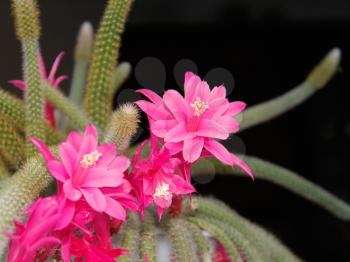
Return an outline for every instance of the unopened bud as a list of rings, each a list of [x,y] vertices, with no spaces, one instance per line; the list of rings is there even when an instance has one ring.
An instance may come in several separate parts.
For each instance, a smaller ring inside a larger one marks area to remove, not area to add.
[[[93,28],[92,24],[90,22],[86,21],[81,26],[78,34],[77,41],[75,49],[75,58],[76,60],[81,59],[88,60],[90,57],[91,52],[93,43],[93,39],[94,35]]]
[[[139,117],[140,117],[138,109],[134,105],[130,103],[125,104],[120,106],[118,110],[113,113],[111,120],[107,129],[108,130],[105,139],[106,142],[114,143],[116,145],[118,154],[121,154],[129,147],[131,139],[136,133],[139,125]]]
[[[327,84],[338,70],[341,58],[341,51],[339,48],[335,48],[331,50],[309,74],[306,80],[306,82],[315,87],[316,88],[321,88]]]

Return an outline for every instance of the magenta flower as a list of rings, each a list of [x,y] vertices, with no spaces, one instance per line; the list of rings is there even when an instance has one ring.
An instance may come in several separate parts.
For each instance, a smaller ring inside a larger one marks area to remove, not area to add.
[[[211,91],[206,81],[201,81],[198,76],[190,72],[185,73],[184,93],[184,97],[174,90],[167,90],[162,97],[150,90],[142,89],[137,91],[146,96],[151,102],[143,100],[137,101],[136,104],[146,113],[150,120],[150,127],[152,134],[164,140],[165,146],[173,155],[182,152],[183,159],[189,163],[193,163],[201,157],[210,155],[215,157],[222,162],[228,165],[238,165],[252,177],[252,172],[246,164],[233,154],[228,151],[218,140],[224,140],[228,138],[230,134],[238,131],[240,126],[234,116],[241,112],[245,107],[245,103],[241,102],[229,102],[226,98],[226,90],[224,86],[215,87]]]
[[[47,75],[46,68],[43,58],[40,54],[39,57],[39,62],[41,73],[41,75],[42,79],[47,81],[52,87],[57,88],[58,88],[62,81],[66,80],[68,77],[65,75],[59,76],[57,77],[55,76],[59,65],[64,55],[64,52],[60,52],[55,60],[49,73],[49,75]],[[55,127],[54,108],[50,103],[46,101],[45,104],[45,116],[48,121],[52,127]],[[10,80],[9,83],[21,90],[24,91],[26,90],[26,85],[24,81],[22,80]]]
[[[148,140],[147,140],[139,147],[132,160],[132,170],[130,178],[131,182],[135,188],[142,215],[145,208],[154,202],[157,207],[159,219],[162,217],[163,210],[170,207],[173,197],[188,194],[195,192],[194,187],[188,182],[183,179],[181,167],[182,162],[177,158],[172,158],[168,151],[164,146],[160,151],[159,149],[157,140],[153,137],[150,138],[150,150],[149,157],[146,159],[141,158],[141,153]]]
[[[61,258],[65,261],[69,262],[74,257],[76,261],[88,261],[92,262],[99,261],[109,261],[113,262],[117,256],[127,254],[127,251],[123,249],[113,248],[112,244],[111,233],[110,218],[105,214],[95,212],[88,206],[86,206],[86,201],[79,201],[76,213],[71,226],[64,230],[58,233],[59,238],[62,239],[61,250]]]
[[[67,204],[70,205],[71,214],[74,214],[74,203],[81,199],[85,199],[92,209],[98,212],[103,212],[119,220],[125,220],[126,213],[124,207],[135,207],[131,204],[133,197],[128,193],[131,189],[124,177],[124,173],[127,169],[130,163],[129,159],[123,156],[116,157],[116,149],[114,144],[106,144],[98,145],[98,136],[96,128],[91,123],[86,129],[84,135],[75,132],[71,132],[66,141],[59,145],[58,151],[62,161],[57,160],[42,142],[32,137],[32,141],[44,157],[49,171],[56,179],[62,189],[64,196],[69,200]]]
[[[45,261],[49,256],[53,255],[52,251],[54,247],[58,247],[61,243],[60,239],[52,235],[52,232],[56,229],[61,217],[58,198],[54,196],[52,197],[44,198],[40,198],[25,211],[23,215],[28,215],[28,220],[23,224],[17,221],[14,222],[16,232],[7,234],[10,240],[9,246],[8,259],[7,261],[12,262],[33,261],[41,257],[40,261]]]

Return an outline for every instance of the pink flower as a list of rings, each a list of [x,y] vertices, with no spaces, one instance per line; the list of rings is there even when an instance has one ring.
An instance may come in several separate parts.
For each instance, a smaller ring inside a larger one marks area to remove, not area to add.
[[[126,215],[125,208],[135,208],[131,203],[133,198],[129,193],[131,188],[128,182],[124,177],[124,173],[127,169],[130,163],[129,159],[123,156],[116,157],[116,149],[114,144],[106,144],[98,145],[98,136],[96,128],[91,124],[86,129],[83,136],[77,132],[71,132],[66,141],[59,145],[58,150],[61,160],[57,160],[43,143],[35,138],[30,138],[44,157],[49,171],[56,179],[59,185],[59,189],[67,200],[71,216],[73,215],[75,209],[74,204],[81,199],[85,199],[91,208],[97,212],[103,212],[119,220],[125,220]]]
[[[137,91],[146,96],[151,102],[143,100],[135,102],[148,116],[150,120],[150,127],[152,134],[163,139],[166,147],[170,150],[171,154],[176,154],[182,151],[182,155],[185,161],[192,163],[202,157],[210,155],[215,157],[226,165],[238,165],[252,177],[252,172],[246,164],[233,154],[228,151],[218,140],[224,140],[228,138],[230,134],[238,131],[240,127],[234,116],[241,112],[245,107],[245,103],[241,102],[229,102],[226,98],[226,90],[224,86],[214,87],[211,91],[206,81],[202,81],[198,76],[190,72],[185,73],[184,97],[174,90],[167,90],[162,97],[150,90],[142,89]]]
[[[61,215],[59,205],[59,201],[56,196],[45,198],[40,198],[23,213],[28,216],[28,220],[23,224],[17,221],[14,221],[15,229],[15,233],[8,233],[10,240],[9,246],[8,261],[11,262],[33,261],[41,257],[41,261],[45,261],[49,256],[53,255],[53,248],[59,246],[61,243],[60,239],[52,235],[52,232],[56,229],[60,219],[61,219]]]
[[[142,215],[145,208],[154,202],[157,207],[159,219],[162,217],[163,210],[170,207],[174,196],[189,194],[195,192],[194,187],[188,182],[183,179],[181,168],[181,161],[177,158],[172,158],[167,149],[163,147],[160,151],[159,149],[157,140],[151,136],[150,143],[150,150],[149,157],[146,159],[141,158],[141,153],[148,140],[147,140],[139,147],[132,160],[132,170],[130,178],[131,182],[135,188],[137,195]]]
[[[65,52],[61,52],[57,57],[54,62],[49,74],[50,75],[47,75],[46,68],[45,64],[41,55],[39,55],[39,62],[41,73],[41,75],[42,79],[47,81],[52,87],[57,88],[58,88],[62,81],[66,80],[68,77],[64,75],[57,77],[55,75],[57,71],[59,65],[63,57],[64,53]],[[46,101],[45,104],[45,115],[47,120],[48,120],[52,127],[55,127],[54,108],[50,103]],[[26,85],[24,81],[22,80],[11,80],[8,82],[24,92],[26,89]]]
[[[127,254],[127,251],[122,249],[113,248],[111,237],[111,226],[110,219],[107,215],[95,212],[85,205],[86,201],[80,201],[72,225],[66,229],[58,233],[58,236],[62,239],[61,256],[63,260],[68,262],[74,257],[76,261],[89,261],[93,262],[98,261],[115,261],[115,257],[122,255]]]

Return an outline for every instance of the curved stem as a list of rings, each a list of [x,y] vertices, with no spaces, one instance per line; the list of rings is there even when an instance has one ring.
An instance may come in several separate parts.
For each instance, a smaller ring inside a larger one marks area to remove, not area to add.
[[[340,219],[348,221],[350,220],[350,205],[327,191],[321,187],[289,170],[280,166],[258,158],[250,156],[244,156],[244,159],[255,175],[259,179],[263,179],[274,183],[285,188],[322,207]],[[216,173],[221,174],[236,174],[245,175],[242,171],[237,168],[234,168],[230,166],[224,165],[215,159],[210,159],[210,163],[215,167]],[[204,170],[203,167],[193,169],[192,175],[200,174]],[[200,161],[198,165],[200,167]]]
[[[244,111],[242,115],[241,131],[254,126],[268,121],[299,105],[310,97],[317,91],[325,86],[335,74],[339,66],[341,54],[339,48],[335,48],[330,51],[320,63],[314,67],[307,77],[305,81],[290,91],[278,97],[251,107]]]

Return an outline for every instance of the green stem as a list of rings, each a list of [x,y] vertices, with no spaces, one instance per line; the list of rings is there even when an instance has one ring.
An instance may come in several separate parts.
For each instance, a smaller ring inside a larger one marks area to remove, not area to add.
[[[241,262],[242,260],[238,250],[236,248],[226,233],[217,226],[199,217],[189,217],[188,220],[198,226],[205,230],[214,236],[224,247],[226,251],[232,260],[233,261]]]
[[[0,148],[0,189],[1,187],[1,180],[5,178],[10,176],[9,170],[8,169],[5,163],[3,158],[3,154]]]
[[[252,261],[256,262],[263,261],[262,258],[262,254],[259,253],[254,246],[252,246],[248,240],[238,231],[233,227],[223,221],[218,220],[213,218],[203,216],[202,218],[208,222],[216,226],[226,233],[231,240],[237,248],[238,248],[242,258],[244,258],[244,261]]]
[[[118,91],[128,78],[130,74],[131,70],[131,64],[127,62],[122,62],[116,68],[112,78],[111,93],[110,99],[112,100],[111,103],[112,103],[115,96]]]
[[[81,130],[82,130],[88,125],[90,121],[89,120],[83,111],[75,104],[70,101],[63,93],[56,89],[50,86],[49,84],[45,83],[44,87],[44,91],[45,95],[48,100],[52,105],[63,113],[65,114],[75,127]]]
[[[5,116],[7,120],[9,120],[14,126],[20,130],[24,131],[24,123],[25,113],[23,101],[18,98],[3,90],[0,90],[0,115]]]
[[[196,211],[201,214],[210,218],[216,219],[224,222],[228,224],[242,234],[257,250],[261,254],[263,261],[275,261],[296,262],[300,261],[289,249],[281,244],[279,240],[272,235],[268,233],[263,229],[259,227],[245,219],[229,208],[223,203],[213,199],[195,198],[194,199],[197,203]]]
[[[76,45],[75,50],[75,63],[72,76],[71,88],[70,89],[69,99],[79,105],[81,104],[82,99],[86,81],[88,65],[91,54],[92,45],[93,41],[93,30],[92,26],[90,22],[84,22],[81,26],[79,31]]]
[[[335,48],[328,53],[325,57],[310,73],[304,82],[288,92],[278,97],[251,107],[244,111],[242,115],[241,131],[243,130],[268,121],[279,116],[280,115],[302,103],[310,97],[317,91],[325,86],[336,73],[339,66],[341,54],[339,49]]]
[[[84,106],[88,115],[92,118],[93,122],[103,130],[104,130],[112,110],[112,106],[110,102],[111,89],[113,73],[115,69],[119,55],[119,51],[121,39],[121,34],[123,33],[126,21],[132,2],[132,0],[109,0],[102,19],[95,39],[93,51],[88,74],[87,87],[84,102]]]
[[[264,160],[250,156],[244,156],[244,159],[255,175],[259,179],[263,179],[274,183],[285,188],[306,199],[322,207],[340,219],[348,221],[350,220],[350,205],[328,192],[323,188],[287,169]],[[216,173],[221,174],[236,174],[245,175],[240,169],[221,164],[220,162],[214,159],[209,160],[215,166]],[[197,175],[203,171],[203,167],[193,169],[192,175]]]
[[[211,261],[211,260],[213,253],[213,247],[211,242],[209,238],[205,237],[201,229],[196,225],[185,220],[184,221],[184,226],[186,231],[190,232],[192,238],[196,246],[196,252],[199,257],[201,260],[199,261],[207,262]]]
[[[17,216],[43,192],[52,180],[52,178],[47,172],[42,160],[39,158],[33,158],[28,160],[24,166],[12,176],[1,181],[0,196],[0,238],[0,258],[7,243],[7,237],[3,234],[4,231],[12,228],[12,221]]]
[[[23,101],[7,92],[3,90],[0,90],[0,118],[4,118],[6,122],[7,121],[19,131],[23,132],[25,128],[24,122],[25,114],[25,110],[24,106]],[[64,136],[60,131],[52,128],[48,122],[44,119],[44,127],[48,145],[53,145],[63,140]]]
[[[25,97],[25,117],[26,137],[28,138],[32,136],[36,137],[41,140],[45,142],[45,134],[43,126],[44,120],[44,99],[42,87],[42,83],[38,61],[39,49],[39,45],[37,40],[22,40],[23,54],[23,60],[24,80],[26,84]],[[27,138],[27,148],[26,152],[27,154],[27,158],[30,158],[35,151],[34,147]]]
[[[138,247],[139,249],[140,233],[140,221],[139,216],[135,213],[130,212],[128,215],[128,219],[122,229],[123,233],[124,231],[124,235],[121,241],[121,247],[126,249],[130,252],[128,256],[123,256],[119,258],[118,259],[119,262],[130,262],[135,260],[139,256]]]
[[[87,74],[88,62],[89,61],[81,60],[76,60],[74,65],[72,82],[70,91],[69,95],[69,99],[78,105],[80,105],[82,100],[85,84],[85,79]]]
[[[10,164],[11,167],[19,168],[23,163],[25,160],[25,155],[23,150],[22,149],[24,143],[23,139],[18,133],[14,127],[3,118],[2,118],[0,114],[0,148],[5,158]]]
[[[149,212],[145,212],[145,219],[142,224],[141,227],[140,249],[140,260],[143,261],[147,258],[147,262],[156,262],[156,228],[155,223],[156,221],[154,215]]]
[[[180,218],[169,218],[166,223],[166,227],[167,235],[170,241],[170,244],[172,249],[172,253],[171,258],[172,256],[173,261],[186,262],[194,261],[193,257],[194,257],[192,246],[192,239],[189,231],[186,230],[185,221]]]

